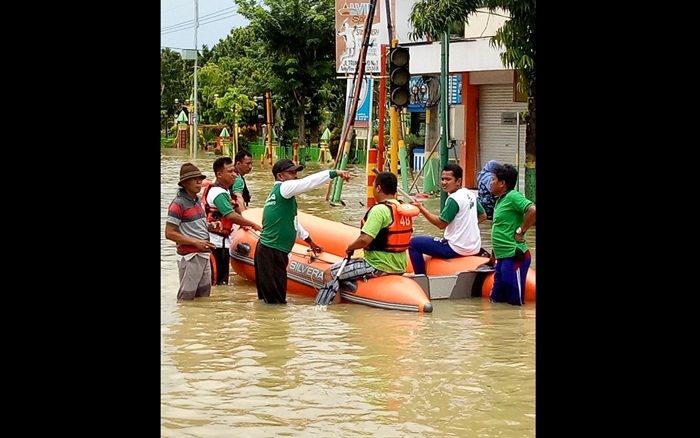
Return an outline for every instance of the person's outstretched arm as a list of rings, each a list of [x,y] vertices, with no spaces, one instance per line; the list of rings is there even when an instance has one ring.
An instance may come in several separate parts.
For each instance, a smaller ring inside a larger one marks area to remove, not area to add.
[[[350,173],[342,170],[325,170],[307,176],[303,178],[284,181],[281,186],[280,192],[283,197],[288,199],[298,194],[300,194],[313,189],[334,178],[338,175],[346,181],[350,180]]]
[[[425,208],[421,202],[416,201],[411,203],[418,207],[421,213],[429,222],[437,227],[442,230],[446,228],[449,223],[441,218],[442,214],[439,216],[430,212],[430,211]],[[447,201],[449,203],[450,201],[455,202],[449,198]],[[445,203],[445,208],[447,208],[449,204]],[[445,209],[442,210],[445,211]]]

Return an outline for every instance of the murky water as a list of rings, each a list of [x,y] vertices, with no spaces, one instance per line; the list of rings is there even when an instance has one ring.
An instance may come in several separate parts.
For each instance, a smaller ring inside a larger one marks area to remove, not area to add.
[[[254,284],[233,275],[231,285],[213,287],[211,297],[184,303],[176,302],[178,281],[174,243],[163,238],[167,206],[175,195],[180,164],[189,161],[182,150],[164,149],[161,164],[161,435],[166,436],[217,437],[326,436],[351,436],[530,437],[535,435],[535,304],[528,304],[520,308],[481,299],[435,300],[432,315],[377,309],[355,304],[332,305],[327,311],[316,311],[310,298],[288,294],[288,306],[267,305],[258,301]],[[298,197],[300,209],[308,213],[354,225],[363,216],[366,186],[362,169],[354,170],[360,176],[345,184],[343,195],[346,207],[330,207],[325,200],[325,186]],[[257,162],[247,180],[253,199],[251,204],[258,207],[273,185],[270,169]],[[213,177],[211,165],[215,157],[208,154],[194,161],[207,176]],[[437,235],[441,232],[423,219],[416,220],[416,232]],[[488,220],[482,231],[484,246],[490,249]],[[527,236],[535,262],[534,228]],[[439,199],[429,199],[425,205],[437,212]],[[321,169],[313,163],[301,176]]]

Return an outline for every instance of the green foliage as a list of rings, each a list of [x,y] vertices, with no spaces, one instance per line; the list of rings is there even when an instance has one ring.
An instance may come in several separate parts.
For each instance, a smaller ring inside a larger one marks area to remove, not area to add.
[[[214,143],[216,140],[217,135],[218,137],[219,132],[218,130],[206,129],[204,129],[202,133],[203,138],[206,144]]]
[[[233,29],[229,35],[213,48],[212,61],[217,63],[222,73],[227,79],[228,85],[236,87],[242,93],[251,97],[261,93],[261,85],[269,83],[272,79],[264,43],[258,39],[250,27]]]
[[[334,0],[239,0],[239,11],[251,21],[249,26],[234,29],[210,49],[205,46],[200,52],[198,60],[198,110],[202,123],[233,123],[234,112],[230,108],[235,108],[236,121],[241,127],[256,126],[258,122],[252,98],[268,90],[272,92],[274,107],[282,113],[275,123],[284,122],[284,139],[291,139],[289,132],[294,130],[316,134],[321,124],[341,123],[344,111],[345,83],[335,78]],[[171,121],[175,115],[174,99],[178,98],[181,103],[191,95],[193,87],[193,61],[184,61],[178,53],[165,48],[161,53],[161,82],[164,87],[161,99],[161,109],[167,113],[164,118]],[[244,137],[252,142],[257,136],[255,129],[246,129]]]
[[[406,147],[411,149],[414,147],[423,147],[424,145],[424,137],[421,137],[414,134],[406,134],[404,138],[404,140]]]
[[[535,88],[536,80],[535,76],[536,38],[536,0],[487,0],[486,4],[492,10],[500,7],[509,11],[511,16],[492,38],[491,42],[493,46],[506,48],[501,57],[504,64],[520,71],[521,75],[519,86],[531,97],[535,95]]]
[[[250,20],[250,27],[258,39],[263,42],[265,55],[273,77],[267,84],[272,93],[275,104],[288,116],[297,116],[300,142],[305,144],[306,114],[317,125],[321,122],[320,109],[328,101],[318,95],[326,83],[335,82],[334,0],[263,0],[263,5],[254,0],[237,0],[240,13]],[[284,129],[292,129],[292,124],[287,122]],[[283,117],[289,121],[294,117]]]
[[[188,83],[188,76],[186,72],[187,67],[185,62],[178,53],[166,48],[161,50],[161,61],[160,65],[161,71],[161,85],[162,89],[161,98],[161,110],[166,111],[167,116],[171,119],[174,117],[175,111],[174,100],[179,99],[181,103],[188,97],[191,91],[191,87]]]
[[[501,8],[509,12],[510,17],[491,39],[492,46],[506,48],[501,55],[503,64],[516,70],[521,74],[518,86],[528,94],[528,113],[526,135],[526,151],[529,156],[535,158],[536,72],[535,64],[536,54],[536,0],[422,0],[414,5],[410,18],[415,30],[412,34],[412,38],[420,38],[439,39],[440,35],[448,30],[449,26],[457,21],[464,21],[480,7],[486,6],[491,11]]]
[[[160,148],[170,148],[175,146],[175,138],[173,137],[167,137],[161,136],[160,141]]]
[[[331,132],[329,143],[329,151],[331,152],[331,156],[336,157],[339,147],[342,130],[342,126],[336,126]]]
[[[483,6],[484,0],[422,0],[415,3],[411,11],[410,20],[415,30],[409,34],[411,39],[417,39],[426,38],[432,41],[440,40],[442,34],[451,30],[456,23],[465,21],[469,14],[475,12],[477,8]]]
[[[437,40],[457,22],[463,22],[480,7],[488,7],[491,12],[499,8],[509,11],[511,18],[496,32],[491,41],[492,45],[506,48],[501,57],[504,65],[508,66],[520,71],[524,89],[530,96],[534,96],[535,74],[536,7],[536,0],[422,0],[413,5],[410,19],[415,31],[411,33],[411,38],[421,38],[426,37],[432,40]]]

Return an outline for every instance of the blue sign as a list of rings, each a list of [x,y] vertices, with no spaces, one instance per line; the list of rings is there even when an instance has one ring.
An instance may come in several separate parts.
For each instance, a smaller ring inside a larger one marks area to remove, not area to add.
[[[355,117],[355,122],[354,126],[359,128],[364,127],[369,127],[369,122],[371,118],[371,111],[373,80],[372,76],[366,76],[363,81],[358,98],[358,105]],[[349,78],[347,91],[348,101],[352,99],[354,84],[354,80],[350,79]]]
[[[408,112],[425,112],[426,103],[429,98],[429,89],[422,76],[411,76],[409,83],[410,99],[409,103],[407,106]]]
[[[424,112],[428,101],[436,104],[439,100],[439,96],[431,97],[431,88],[439,93],[439,89],[435,86],[440,81],[436,78],[425,78],[422,76],[412,76],[409,83],[409,90],[411,94],[410,102],[407,107],[409,112]],[[449,104],[462,104],[462,99],[461,95],[462,89],[462,78],[461,74],[456,74],[448,77],[448,84]],[[434,83],[430,84],[431,81],[435,81]]]
[[[449,104],[461,104],[462,100],[461,95],[462,89],[461,78],[462,80],[461,73],[457,75],[449,76],[448,88],[449,98]]]

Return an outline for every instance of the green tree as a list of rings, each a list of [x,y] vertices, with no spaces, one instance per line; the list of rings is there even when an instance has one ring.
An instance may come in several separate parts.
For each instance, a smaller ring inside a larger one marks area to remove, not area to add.
[[[298,121],[299,141],[305,143],[306,115],[311,113],[311,118],[317,118],[321,107],[312,103],[326,82],[335,81],[334,0],[264,0],[261,5],[255,0],[236,0],[240,13],[250,21],[250,27],[258,39],[263,42],[264,55],[260,57],[266,57],[273,77],[266,84],[273,94],[273,98],[279,107],[288,109],[295,113]]]
[[[257,105],[248,96],[242,93],[236,87],[228,87],[225,93],[215,101],[215,105],[218,110],[225,113],[224,121],[227,123],[231,122],[240,125],[245,122],[243,115],[246,111],[250,111]],[[233,118],[235,113],[235,121]]]
[[[536,166],[536,133],[535,129],[536,99],[536,72],[535,65],[536,45],[536,0],[424,0],[415,4],[411,13],[410,20],[414,28],[413,37],[436,39],[454,23],[458,21],[464,21],[480,7],[486,7],[491,11],[500,8],[509,12],[511,18],[498,30],[491,40],[491,45],[506,48],[501,55],[502,63],[520,72],[518,87],[528,94],[528,113],[525,118],[526,122],[526,196],[534,201],[534,170]]]
[[[250,96],[260,93],[261,84],[265,84],[271,82],[272,76],[264,42],[258,39],[250,27],[231,29],[231,33],[212,48],[212,56],[211,61],[216,62],[219,66],[223,75],[230,80],[228,85],[234,86],[242,92]]]
[[[161,82],[162,92],[160,97],[161,101],[161,111],[164,111],[170,121],[174,119],[175,111],[174,100],[178,99],[182,102],[189,97],[190,89],[188,85],[188,76],[186,73],[186,65],[179,53],[166,48],[161,50]]]

